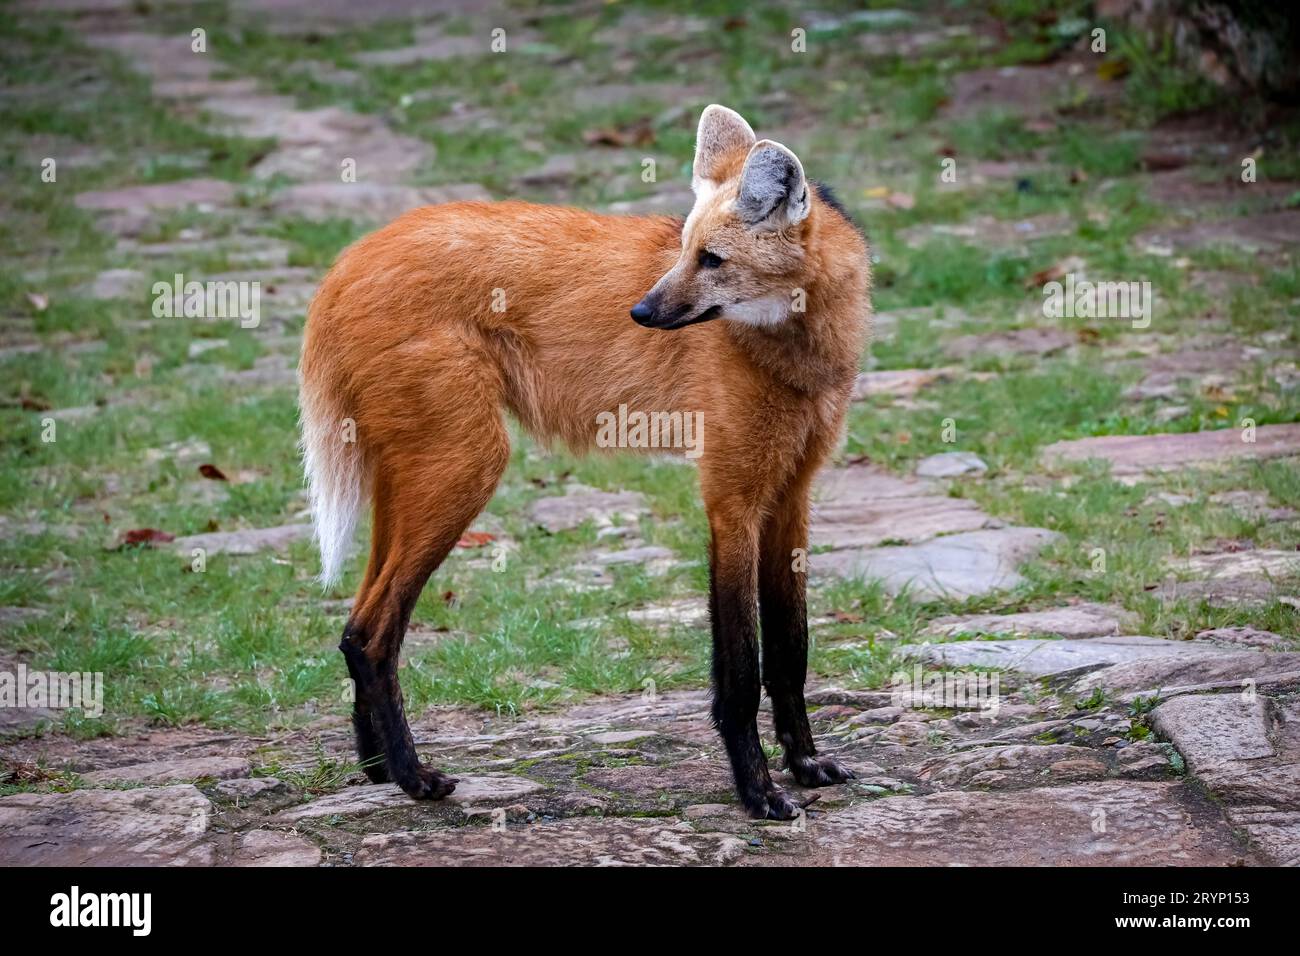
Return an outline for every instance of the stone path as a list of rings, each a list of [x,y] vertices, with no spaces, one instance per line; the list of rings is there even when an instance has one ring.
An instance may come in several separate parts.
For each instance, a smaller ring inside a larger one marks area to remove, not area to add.
[[[1300,456],[1300,424],[1260,426],[1252,431],[1236,429],[1180,434],[1122,435],[1082,439],[1052,444],[1043,450],[1043,457],[1047,463],[1076,462],[1096,459],[1108,462],[1114,474],[1126,475],[1151,470],[1177,469],[1195,465],[1223,463],[1235,458],[1263,459]]]
[[[790,823],[748,822],[737,809],[702,691],[602,699],[513,721],[453,708],[435,708],[413,725],[418,749],[462,778],[454,796],[440,803],[413,803],[391,785],[368,785],[355,776],[329,794],[314,794],[291,780],[249,775],[254,765],[309,766],[308,735],[238,747],[246,756],[223,753],[235,742],[215,735],[156,732],[145,739],[84,742],[29,738],[15,743],[18,759],[76,773],[86,790],[0,797],[0,862],[89,864],[107,862],[260,865],[714,864],[990,865],[995,864],[1150,865],[1294,862],[1300,850],[1300,806],[1296,802],[1300,654],[1257,652],[1124,636],[1057,640],[970,641],[916,648],[915,656],[1001,670],[997,696],[983,698],[983,710],[920,707],[927,677],[903,671],[891,691],[857,692],[825,688],[809,692],[820,747],[857,769],[859,780],[823,791],[804,819]],[[1117,696],[1152,680],[1165,700],[1146,717],[1091,691],[1100,686]],[[332,719],[313,729],[329,754],[345,757],[351,741],[345,721]],[[118,760],[147,754],[149,763],[119,765]],[[1218,679],[1176,688],[1169,681]]]
[[[1152,725],[1179,748],[1189,768],[1224,805],[1229,822],[1245,831],[1268,859],[1283,865],[1300,866],[1300,703],[1294,698],[1258,697],[1252,694],[1182,695],[1161,705],[1152,713]]]
[[[1067,638],[1088,638],[1118,636],[1123,630],[1130,628],[1135,616],[1119,607],[1084,603],[1056,609],[1000,615],[988,614],[942,617],[935,619],[925,629],[924,634],[946,637],[996,635],[1029,636],[1045,633]]]
[[[814,581],[829,576],[880,580],[894,594],[903,590],[922,595],[968,597],[1014,587],[1021,582],[1017,567],[1058,536],[1046,529],[1010,527],[986,514],[972,501],[943,494],[940,486],[931,481],[898,479],[868,465],[858,464],[828,472],[819,484],[814,501],[811,540],[814,549],[830,549],[810,557]],[[948,474],[950,470],[936,467],[934,473]]]
[[[121,54],[137,70],[148,76],[158,97],[176,102],[177,110],[207,117],[216,129],[255,139],[275,138],[277,146],[257,163],[254,172],[264,179],[279,174],[292,178],[340,184],[343,159],[354,159],[358,182],[395,183],[415,172],[432,158],[429,147],[420,140],[393,132],[382,120],[333,107],[307,110],[294,107],[292,98],[259,92],[245,80],[215,79],[215,57],[193,51],[189,35],[165,37],[153,32],[89,33],[86,38],[92,45]]]

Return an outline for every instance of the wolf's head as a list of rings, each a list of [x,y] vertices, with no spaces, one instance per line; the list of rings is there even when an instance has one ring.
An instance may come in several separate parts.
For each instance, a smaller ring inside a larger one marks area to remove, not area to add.
[[[750,126],[738,113],[717,104],[703,110],[698,129],[692,184],[697,199],[682,231],[682,252],[677,262],[631,310],[632,319],[645,327],[671,330],[717,318],[770,327],[786,321],[797,297],[805,256],[805,224],[813,199],[799,159],[787,147],[769,140],[758,140]]]

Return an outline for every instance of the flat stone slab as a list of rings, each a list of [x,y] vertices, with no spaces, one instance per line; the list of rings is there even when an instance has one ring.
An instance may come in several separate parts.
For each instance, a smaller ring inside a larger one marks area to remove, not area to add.
[[[304,145],[330,141],[337,138],[338,132],[346,124],[358,132],[370,125],[374,120],[353,115],[335,107],[306,111],[296,110],[294,97],[264,92],[255,92],[245,95],[219,95],[204,99],[197,105],[224,130],[252,138],[279,138],[288,143]],[[340,128],[331,128],[336,122]]]
[[[1209,496],[1209,503],[1229,508],[1248,519],[1261,519],[1269,521],[1287,521],[1300,517],[1300,513],[1291,508],[1274,506],[1267,492],[1242,489],[1238,490],[1213,494]]]
[[[1019,637],[1040,636],[1081,639],[1118,636],[1136,621],[1136,616],[1116,606],[1085,603],[1065,607],[1001,615],[988,614],[942,617],[931,622],[922,633],[926,636],[952,637],[957,636],[1002,635]]]
[[[629,565],[639,565],[648,566],[672,561],[674,553],[671,549],[661,546],[644,545],[613,551],[595,551],[589,557],[590,563],[602,567]]]
[[[227,117],[235,132],[248,136],[274,136],[280,146],[257,163],[252,172],[262,179],[282,175],[301,180],[320,181],[339,174],[343,157],[355,160],[356,179],[362,182],[392,182],[409,176],[431,159],[434,148],[421,140],[394,131],[376,117],[364,116],[331,106],[310,110],[264,110],[261,106],[234,101],[224,103],[218,111]],[[202,105],[211,109],[215,101],[205,100]]]
[[[928,761],[917,770],[917,777],[939,790],[993,787],[1003,789],[1019,786],[1037,786],[1105,778],[1110,766],[1091,749],[1063,744],[1012,744],[1003,746],[981,747],[955,753]]]
[[[673,765],[632,765],[591,770],[582,777],[584,783],[604,790],[636,797],[655,799],[667,794],[688,795],[717,795],[730,793],[734,783],[725,760],[686,760]]]
[[[155,97],[171,100],[197,100],[221,97],[243,97],[255,95],[259,86],[254,79],[232,79],[226,80],[209,77],[179,75],[174,78],[160,77],[153,81],[151,89]]]
[[[569,583],[579,590],[592,590],[612,586],[615,580],[610,568],[636,566],[649,576],[660,576],[684,562],[677,560],[673,550],[661,546],[640,545],[614,551],[591,551],[583,560],[544,579],[547,584]],[[599,619],[591,619],[589,626],[599,626]]]
[[[835,576],[852,579],[879,579],[890,593],[898,593],[905,589],[921,595],[960,597],[970,597],[1017,586],[1024,580],[1017,571],[1018,566],[1061,535],[1045,529],[1010,527],[948,535],[918,545],[837,551],[812,555],[810,562],[814,577]]]
[[[650,511],[645,496],[638,492],[607,492],[587,490],[576,490],[564,495],[540,499],[531,504],[530,515],[534,522],[552,533],[576,529],[589,520],[601,527],[612,525],[617,519],[625,523],[634,523]]]
[[[37,731],[44,726],[57,723],[62,720],[64,713],[56,709],[41,707],[0,707],[0,738],[8,736],[21,736]]]
[[[914,543],[944,534],[983,528],[991,519],[974,501],[945,495],[939,486],[929,482],[896,478],[864,463],[823,472],[815,489],[811,515],[810,540],[814,547],[849,548],[873,547],[888,541]]]
[[[211,804],[194,786],[179,786],[122,790],[81,790],[68,793],[22,793],[0,798],[0,864],[12,866],[209,865],[216,861],[216,850],[205,833]]]
[[[1048,327],[1030,327],[1022,329],[962,336],[952,339],[944,345],[945,353],[954,358],[966,359],[981,355],[1026,355],[1042,357],[1061,351],[1076,343],[1075,336],[1064,330]]]
[[[959,239],[983,248],[998,247],[1019,247],[1033,241],[1064,235],[1073,231],[1074,225],[1069,215],[1049,213],[1031,217],[1007,220],[988,215],[982,215],[963,222],[923,223],[905,228],[897,234],[910,248],[920,248],[932,241]]]
[[[1296,590],[1285,581],[1300,574],[1300,552],[1268,549],[1248,550],[1194,556],[1171,566],[1175,571],[1197,575],[1195,580],[1169,580],[1155,589],[1155,595],[1166,601],[1187,600],[1203,600],[1214,606],[1229,606],[1237,604],[1266,604]]]
[[[956,366],[939,368],[882,370],[860,373],[855,380],[852,397],[856,401],[877,396],[886,396],[898,398],[909,398],[925,387],[952,377],[960,370]]]
[[[605,208],[611,214],[636,216],[663,215],[684,216],[693,207],[694,195],[688,190],[674,188],[666,183],[662,190],[640,199],[622,200],[608,203]]]
[[[877,499],[887,498],[892,499],[927,495],[942,496],[942,486],[930,482],[907,478],[900,478],[867,463],[860,462],[841,467],[825,469],[819,476],[814,491],[814,510],[819,506],[844,503],[854,505],[869,503]]]
[[[954,532],[975,531],[986,526],[991,519],[973,500],[936,495],[888,499],[872,504],[821,501],[814,505],[809,538],[815,547],[848,548],[871,548],[884,543],[916,543]]]
[[[245,801],[266,795],[286,791],[286,786],[282,781],[273,777],[240,777],[223,780],[216,785],[215,792],[227,798],[237,801]]]
[[[973,32],[963,24],[931,30],[872,32],[858,34],[855,38],[861,48],[867,55],[888,57],[895,56],[910,57],[925,53],[936,47],[941,46],[955,39],[971,37]],[[988,45],[988,38],[974,36],[973,41],[982,45]]]
[[[1152,726],[1174,744],[1190,768],[1212,794],[1226,805],[1228,820],[1247,834],[1253,847],[1275,866],[1300,864],[1300,706],[1292,697],[1283,703],[1259,694],[1224,693],[1180,696],[1161,704],[1151,715]]]
[[[1293,745],[1273,758],[1239,762],[1235,765],[1217,768],[1204,774],[1204,779],[1214,793],[1230,805],[1232,809],[1269,806],[1290,811],[1296,828],[1292,830],[1291,840],[1300,847],[1300,754]]]
[[[1212,628],[1198,633],[1192,638],[1197,641],[1204,641],[1252,649],[1276,649],[1280,650],[1295,649],[1295,642],[1271,631],[1265,631],[1248,626]]]
[[[1173,230],[1161,227],[1142,233],[1137,239],[1150,244],[1167,245],[1182,249],[1222,245],[1249,252],[1268,252],[1300,244],[1300,211],[1289,209],[1233,218],[1213,219],[1203,218]]]
[[[1093,668],[1152,658],[1172,656],[1180,660],[1198,656],[1217,657],[1225,653],[1222,648],[1201,644],[1141,636],[1120,636],[1075,640],[1064,640],[956,641],[948,643],[899,646],[896,651],[902,656],[944,666],[962,666],[1009,669],[1038,676],[1048,676],[1083,668]]]
[[[713,91],[703,84],[689,86],[667,81],[631,83],[593,82],[576,89],[573,98],[573,106],[580,110],[604,109],[636,102],[648,102],[695,107],[704,105]]]
[[[686,626],[700,626],[707,625],[710,613],[707,598],[688,598],[660,604],[655,604],[627,611],[626,615],[628,619],[637,623],[657,627]]]
[[[92,419],[103,412],[105,406],[95,405],[84,405],[53,410],[47,413],[59,422],[79,423]]]
[[[544,789],[542,784],[524,777],[508,774],[461,775],[454,792],[445,799],[463,805],[471,805],[480,802],[497,802],[518,799]]]
[[[93,281],[88,291],[91,297],[99,300],[128,299],[144,300],[152,285],[143,273],[133,269],[116,268],[99,273]]]
[[[192,49],[190,36],[177,33],[171,35],[147,32],[87,30],[82,32],[88,44],[97,48],[110,50],[120,55],[131,68],[154,79],[176,79],[205,80],[212,74],[214,58],[209,54],[198,54]]]
[[[1182,695],[1162,704],[1153,711],[1150,720],[1153,728],[1172,742],[1186,760],[1189,768],[1199,774],[1242,761],[1273,757],[1276,751],[1269,737],[1270,722],[1265,699],[1257,695],[1224,694]]]
[[[1129,723],[1120,710],[1078,715],[1069,704],[1007,702],[996,718],[893,709],[893,714],[861,714],[861,709],[888,707],[890,693],[812,689],[808,698],[835,706],[814,720],[827,733],[821,749],[835,752],[859,773],[858,783],[818,791],[822,798],[801,827],[748,821],[734,799],[727,762],[708,717],[709,694],[702,690],[597,698],[573,706],[510,718],[468,708],[434,707],[415,727],[416,738],[456,766],[492,767],[493,773],[467,772],[448,801],[412,801],[392,785],[359,785],[288,808],[293,790],[254,777],[220,782],[214,787],[222,823],[196,835],[195,861],[232,865],[311,865],[648,864],[776,865],[885,862],[942,864],[1083,861],[1151,864],[1156,844],[1172,853],[1163,863],[1255,861],[1265,855],[1262,833],[1286,840],[1286,820],[1254,796],[1274,791],[1288,780],[1280,769],[1239,779],[1231,809],[1255,814],[1251,850],[1220,840],[1234,831],[1200,787],[1180,784],[1134,797],[1135,780],[1169,781],[1171,746],[1150,744],[1116,750],[1093,742],[1106,734],[1122,734]],[[252,740],[170,729],[149,744],[116,740],[56,743],[52,752],[25,743],[17,756],[24,764],[47,754],[53,767],[101,766],[115,760],[189,760],[198,745],[213,757],[247,753]],[[351,753],[347,720],[339,714],[321,729],[331,753]],[[285,740],[287,759],[310,758],[315,730]],[[856,717],[873,736],[856,739],[828,726]],[[82,840],[83,818],[50,812],[50,818]],[[906,790],[904,782],[942,791],[930,797],[872,795]],[[123,862],[120,839],[104,850],[103,862]],[[118,801],[140,791],[96,791]],[[758,719],[765,735],[770,734],[770,713],[764,708]],[[512,764],[528,767],[529,778],[504,772]],[[776,778],[788,787],[788,775],[774,767]],[[9,849],[0,825],[0,855]],[[1057,741],[1038,743],[1049,729]]]
[[[1300,574],[1300,551],[1287,551],[1272,549],[1256,549],[1247,551],[1225,552],[1193,556],[1178,568],[1207,577],[1232,577],[1249,576],[1278,577]]]
[[[1300,865],[1300,811],[1292,809],[1280,809],[1266,804],[1256,806],[1230,807],[1227,812],[1228,818],[1233,825],[1246,832],[1253,848],[1258,850],[1266,862],[1276,866],[1295,867]],[[1300,775],[1288,782],[1294,790],[1300,784]]]
[[[949,452],[929,456],[923,459],[917,464],[916,473],[918,477],[929,478],[948,478],[971,474],[982,474],[988,470],[987,464],[978,456],[968,452]]]
[[[1300,183],[1286,180],[1268,180],[1245,184],[1238,176],[1226,171],[1219,175],[1207,175],[1207,170],[1196,166],[1188,166],[1183,168],[1158,172],[1148,178],[1148,194],[1153,201],[1164,207],[1180,207],[1195,215],[1211,219],[1223,216],[1214,207],[1220,207],[1225,210],[1238,206],[1256,207],[1278,204],[1300,189]]]
[[[746,840],[731,834],[698,831],[688,823],[670,819],[642,818],[579,818],[496,829],[486,826],[366,836],[354,859],[362,866],[610,866],[723,865],[735,863],[746,854]]]
[[[1287,594],[1284,590],[1266,578],[1246,576],[1225,576],[1208,580],[1170,581],[1159,586],[1152,593],[1167,604],[1181,600],[1197,602],[1202,601],[1213,607],[1253,606],[1260,607],[1270,604]]]
[[[1180,508],[1194,503],[1214,505],[1230,509],[1242,517],[1251,520],[1261,520],[1269,522],[1289,521],[1300,516],[1300,512],[1284,507],[1273,507],[1266,492],[1240,490],[1213,494],[1205,498],[1171,492],[1156,492],[1143,503],[1152,505],[1158,504],[1173,508]]]
[[[964,117],[988,110],[1007,111],[1026,118],[1045,118],[1053,114],[1059,101],[1067,99],[1076,103],[1081,95],[1091,99],[1111,94],[1112,90],[1090,70],[1072,73],[1067,62],[1061,61],[1043,66],[1030,65],[994,66],[959,72],[953,76],[951,99],[944,105],[943,114],[949,117]]]
[[[159,242],[141,242],[131,239],[118,240],[115,251],[126,255],[165,260],[184,259],[198,255],[221,256],[233,264],[245,264],[270,267],[287,267],[292,246],[284,242],[260,236],[235,235],[208,239],[182,239]]]
[[[656,726],[657,722],[666,720],[674,723],[679,732],[684,726],[699,727],[707,740],[716,740],[716,733],[709,721],[710,695],[707,690],[659,692],[651,700],[642,695],[598,697],[571,707],[558,714],[539,715],[538,725],[549,733],[585,733],[594,728],[613,729],[619,726],[634,727]]]
[[[597,170],[590,168],[579,154],[571,153],[558,153],[549,155],[541,165],[531,168],[513,179],[513,185],[517,188],[536,188],[553,187],[563,189],[571,188],[583,179],[599,174]],[[608,169],[608,160],[602,160],[604,169]]]
[[[145,763],[98,770],[81,774],[82,781],[93,784],[137,784],[158,785],[196,781],[210,778],[220,780],[247,777],[251,771],[250,762],[242,757],[198,757]]]
[[[1124,397],[1133,400],[1169,398],[1178,395],[1185,385],[1192,392],[1197,391],[1200,384],[1236,374],[1252,364],[1254,360],[1249,346],[1229,340],[1210,340],[1183,344],[1171,351],[1154,354],[1143,360],[1144,378],[1124,392]]]
[[[214,532],[177,538],[171,545],[183,558],[190,559],[192,549],[203,549],[208,556],[220,554],[233,555],[249,555],[268,550],[283,550],[295,542],[309,538],[311,534],[311,524],[286,525],[272,528]]]
[[[296,386],[298,379],[294,360],[285,355],[270,354],[261,356],[255,360],[252,367],[233,371],[219,366],[214,368],[222,381],[249,387],[283,388]],[[285,290],[280,290],[278,294],[269,297],[264,294],[264,298],[272,298],[271,308],[288,305]],[[287,312],[301,314],[305,309],[305,300],[302,307],[296,309],[289,307]],[[193,366],[187,366],[184,371],[189,371]]]
[[[436,27],[421,27],[414,31],[414,44],[405,47],[362,52],[353,55],[352,59],[363,65],[386,67],[404,66],[432,61],[440,61],[462,57],[482,57],[491,55],[491,38],[486,33],[472,36],[446,34]],[[509,41],[512,48],[518,41],[518,37],[511,35]]]
[[[230,860],[222,861],[234,866],[263,867],[309,867],[318,866],[322,859],[322,851],[303,835],[288,832],[269,830],[255,830],[234,835]]]
[[[271,209],[277,213],[313,219],[346,218],[375,222],[387,222],[407,211],[423,206],[466,200],[490,201],[492,196],[479,184],[452,185],[440,187],[419,187],[369,182],[351,182],[328,181],[290,185],[272,195]]]
[[[1207,432],[1106,436],[1056,442],[1042,450],[1042,459],[1048,466],[1096,459],[1110,462],[1112,473],[1119,475],[1175,469],[1189,466],[1242,459],[1263,459],[1300,455],[1300,423],[1257,426],[1254,442],[1243,441],[1243,430],[1235,428]]]
[[[200,178],[149,185],[143,185],[79,193],[73,200],[78,208],[100,211],[132,212],[142,208],[171,210],[194,206],[224,206],[233,203],[237,190],[231,183],[213,179]]]
[[[394,783],[350,787],[336,793],[327,795],[308,803],[283,811],[273,818],[276,823],[294,823],[305,820],[336,815],[343,816],[363,815],[381,810],[408,809],[421,805],[424,801],[416,801],[407,795]],[[479,803],[513,801],[543,789],[541,784],[523,777],[501,774],[497,775],[461,776],[455,790],[444,800],[449,803],[465,806]]]
[[[232,9],[263,18],[277,34],[336,32],[350,25],[364,24],[385,20],[409,20],[435,12],[468,14],[482,7],[467,0],[438,0],[437,4],[424,0],[371,0],[363,5],[348,0],[235,0]]]
[[[919,797],[900,796],[863,802],[809,821],[806,837],[812,844],[810,855],[816,863],[877,866],[1113,866],[1232,865],[1246,858],[1230,829],[1211,805],[1180,783],[1102,781],[997,793],[950,791]]]
[[[23,706],[0,706],[0,739],[11,736],[22,737],[39,730],[44,726],[61,722],[66,712],[56,708]],[[11,629],[15,629],[30,621],[44,616],[44,612],[31,608],[9,607],[0,609],[0,632],[7,632]],[[23,660],[10,652],[0,649],[0,672],[14,675]]]
[[[1228,690],[1242,690],[1252,686],[1260,693],[1288,690],[1300,686],[1300,652],[1276,652],[1233,651],[1202,644],[1211,652],[1168,654],[1129,661],[1083,676],[1071,686],[1071,691],[1085,696],[1098,687],[1125,702],[1138,696],[1170,698],[1181,694]],[[1198,643],[1183,642],[1187,648],[1195,647]]]

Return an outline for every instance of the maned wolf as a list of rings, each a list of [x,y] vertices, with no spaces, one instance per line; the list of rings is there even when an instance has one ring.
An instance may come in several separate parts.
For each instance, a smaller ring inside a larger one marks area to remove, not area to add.
[[[799,808],[771,779],[756,723],[761,671],[789,771],[801,786],[830,785],[852,777],[852,771],[815,750],[804,702],[807,644],[804,566],[811,482],[839,439],[869,324],[869,260],[866,242],[828,191],[806,180],[800,160],[786,147],[757,137],[741,115],[713,104],[700,117],[693,171],[694,206],[687,218],[610,216],[519,202],[462,202],[414,210],[344,250],[322,283],[309,310],[301,360],[302,443],[325,582],[338,579],[363,502],[373,502],[372,551],[340,644],[355,686],[354,723],[358,748],[372,781],[394,780],[413,798],[443,798],[457,781],[418,762],[398,681],[399,650],[412,608],[427,580],[489,500],[509,460],[506,409],[534,436],[580,449],[593,447],[598,422],[620,407],[701,414],[708,434],[698,461],[700,487],[710,526],[713,718],[728,752],[740,801],[753,817],[790,819]]]

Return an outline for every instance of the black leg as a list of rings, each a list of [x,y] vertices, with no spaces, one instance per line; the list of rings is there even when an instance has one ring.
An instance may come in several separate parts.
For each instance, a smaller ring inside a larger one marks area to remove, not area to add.
[[[375,783],[389,782],[390,778],[388,773],[381,739],[373,718],[369,696],[369,687],[364,688],[361,672],[349,648],[361,649],[354,643],[354,633],[348,625],[339,648],[345,657],[353,687],[353,708],[352,719],[358,755],[364,771],[369,779]]]
[[[763,657],[762,678],[772,703],[775,732],[785,754],[787,767],[799,785],[810,787],[838,784],[854,777],[853,772],[831,757],[817,755],[807,714],[804,693],[807,672],[808,638],[806,599],[806,572],[795,564],[795,549],[807,549],[807,501],[794,497],[773,515],[763,537],[759,574],[759,594]]]
[[[715,540],[712,550],[710,595],[713,641],[713,719],[727,749],[739,799],[753,818],[791,819],[799,810],[789,797],[772,783],[756,722],[760,691],[754,564],[743,551],[724,552]]]
[[[346,636],[340,646],[356,684],[356,701],[366,700],[360,709],[354,709],[354,725],[357,729],[359,755],[364,762],[376,747],[383,753],[387,778],[395,782],[409,795],[418,799],[440,799],[453,791],[458,780],[420,764],[404,711],[404,704],[396,670],[401,639],[391,639],[380,642],[377,637],[363,646]],[[368,732],[361,717],[367,710],[370,726]]]

